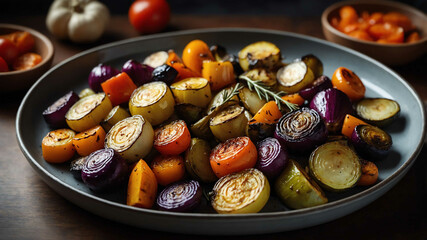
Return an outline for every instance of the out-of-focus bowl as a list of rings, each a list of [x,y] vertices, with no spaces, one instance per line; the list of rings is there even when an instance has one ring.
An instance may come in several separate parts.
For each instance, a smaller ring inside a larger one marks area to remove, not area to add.
[[[49,69],[52,63],[54,53],[54,49],[53,45],[49,39],[45,36],[39,32],[33,29],[26,27],[18,25],[8,24],[0,24],[0,35],[6,34],[18,31],[25,31],[30,33],[34,37],[35,43],[34,47],[32,51],[40,54],[43,60],[39,64],[32,68],[27,70],[12,71],[6,72],[0,72],[0,92],[6,92],[20,90],[28,88],[43,74]]]
[[[321,20],[323,32],[327,40],[343,45],[365,54],[387,65],[394,66],[407,64],[427,53],[427,15],[420,11],[414,8],[404,4],[392,1],[375,1],[364,0],[360,1],[343,1],[332,5],[325,10],[322,15]],[[362,11],[387,13],[392,11],[399,12],[406,15],[412,22],[415,26],[421,37],[419,41],[412,43],[390,44],[384,44],[356,39],[345,34],[333,27],[330,23],[333,18],[338,18],[340,8],[347,5],[352,6],[360,14]]]

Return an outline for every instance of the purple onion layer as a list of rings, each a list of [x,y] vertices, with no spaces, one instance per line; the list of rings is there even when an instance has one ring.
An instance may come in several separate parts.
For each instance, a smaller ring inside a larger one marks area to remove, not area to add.
[[[302,90],[299,92],[300,96],[309,101],[319,92],[333,87],[331,80],[326,76],[323,75],[319,77],[313,82],[312,86]]]
[[[61,128],[66,126],[66,123],[65,116],[69,109],[80,99],[78,95],[75,92],[71,91],[60,98],[45,110],[44,110],[42,114],[45,120],[51,127],[56,129]]]
[[[126,72],[133,81],[134,82],[136,86],[140,86],[151,81],[152,71],[153,73],[154,68],[136,61],[137,60],[130,59],[132,60],[129,60],[124,64],[122,68],[122,72]]]
[[[102,63],[93,68],[89,75],[88,79],[89,85],[92,90],[96,92],[101,92],[102,90],[101,83],[102,83],[114,76],[120,73],[118,70],[108,65],[102,64]]]
[[[277,177],[281,173],[288,161],[288,154],[286,150],[280,143],[276,138],[269,137],[257,143],[258,159],[255,167],[265,174],[268,179],[273,179]]]
[[[186,212],[190,211],[199,205],[201,200],[202,194],[202,189],[198,181],[192,180],[188,180],[175,183],[168,186],[160,193],[157,199],[157,204],[160,210],[170,211],[177,212]]]

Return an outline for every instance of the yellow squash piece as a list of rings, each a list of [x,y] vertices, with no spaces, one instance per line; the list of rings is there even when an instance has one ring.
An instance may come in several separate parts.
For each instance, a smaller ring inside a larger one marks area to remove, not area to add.
[[[204,108],[208,105],[212,98],[210,86],[208,80],[204,78],[187,78],[172,84],[170,87],[173,93],[175,100],[177,104],[189,104],[203,108]]]
[[[248,71],[249,69],[258,68],[264,68],[271,69],[275,67],[280,63],[281,57],[281,53],[279,48],[274,44],[270,42],[263,41],[259,41],[251,44],[242,49],[238,54],[239,61],[240,65],[244,71]]]

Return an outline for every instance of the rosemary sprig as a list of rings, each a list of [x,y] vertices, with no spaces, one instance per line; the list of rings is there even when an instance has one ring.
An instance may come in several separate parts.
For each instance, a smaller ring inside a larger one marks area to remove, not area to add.
[[[298,105],[289,102],[281,98],[281,96],[285,95],[286,93],[282,91],[278,92],[274,92],[260,80],[253,80],[247,76],[241,75],[240,74],[239,79],[244,80],[245,80],[250,90],[255,90],[257,94],[260,99],[265,99],[267,102],[270,101],[270,98],[274,100],[278,106],[280,110],[282,109],[283,105],[284,104],[285,104],[287,108],[291,111],[295,110],[299,108]]]
[[[221,106],[225,103],[232,99],[235,95],[238,95],[240,90],[245,86],[241,85],[243,84],[237,83],[231,91],[224,91],[223,98],[221,103],[217,105],[217,108]]]

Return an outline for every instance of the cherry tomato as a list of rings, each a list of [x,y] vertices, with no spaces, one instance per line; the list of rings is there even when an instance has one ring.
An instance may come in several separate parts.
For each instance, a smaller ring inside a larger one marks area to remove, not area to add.
[[[168,23],[170,19],[170,8],[168,3],[164,0],[136,0],[130,7],[128,14],[130,23],[132,24],[135,29],[141,33],[153,33],[158,32],[164,29]]]
[[[19,55],[19,51],[18,49],[13,42],[8,39],[2,38],[0,38],[0,57],[1,57],[10,65],[12,65],[15,60],[18,56]]]
[[[7,64],[5,60],[1,57],[0,58],[0,72],[5,72],[9,71],[8,65]]]
[[[16,70],[26,70],[34,67],[42,61],[42,57],[38,54],[34,53],[25,53],[17,58],[13,64],[13,69]]]

